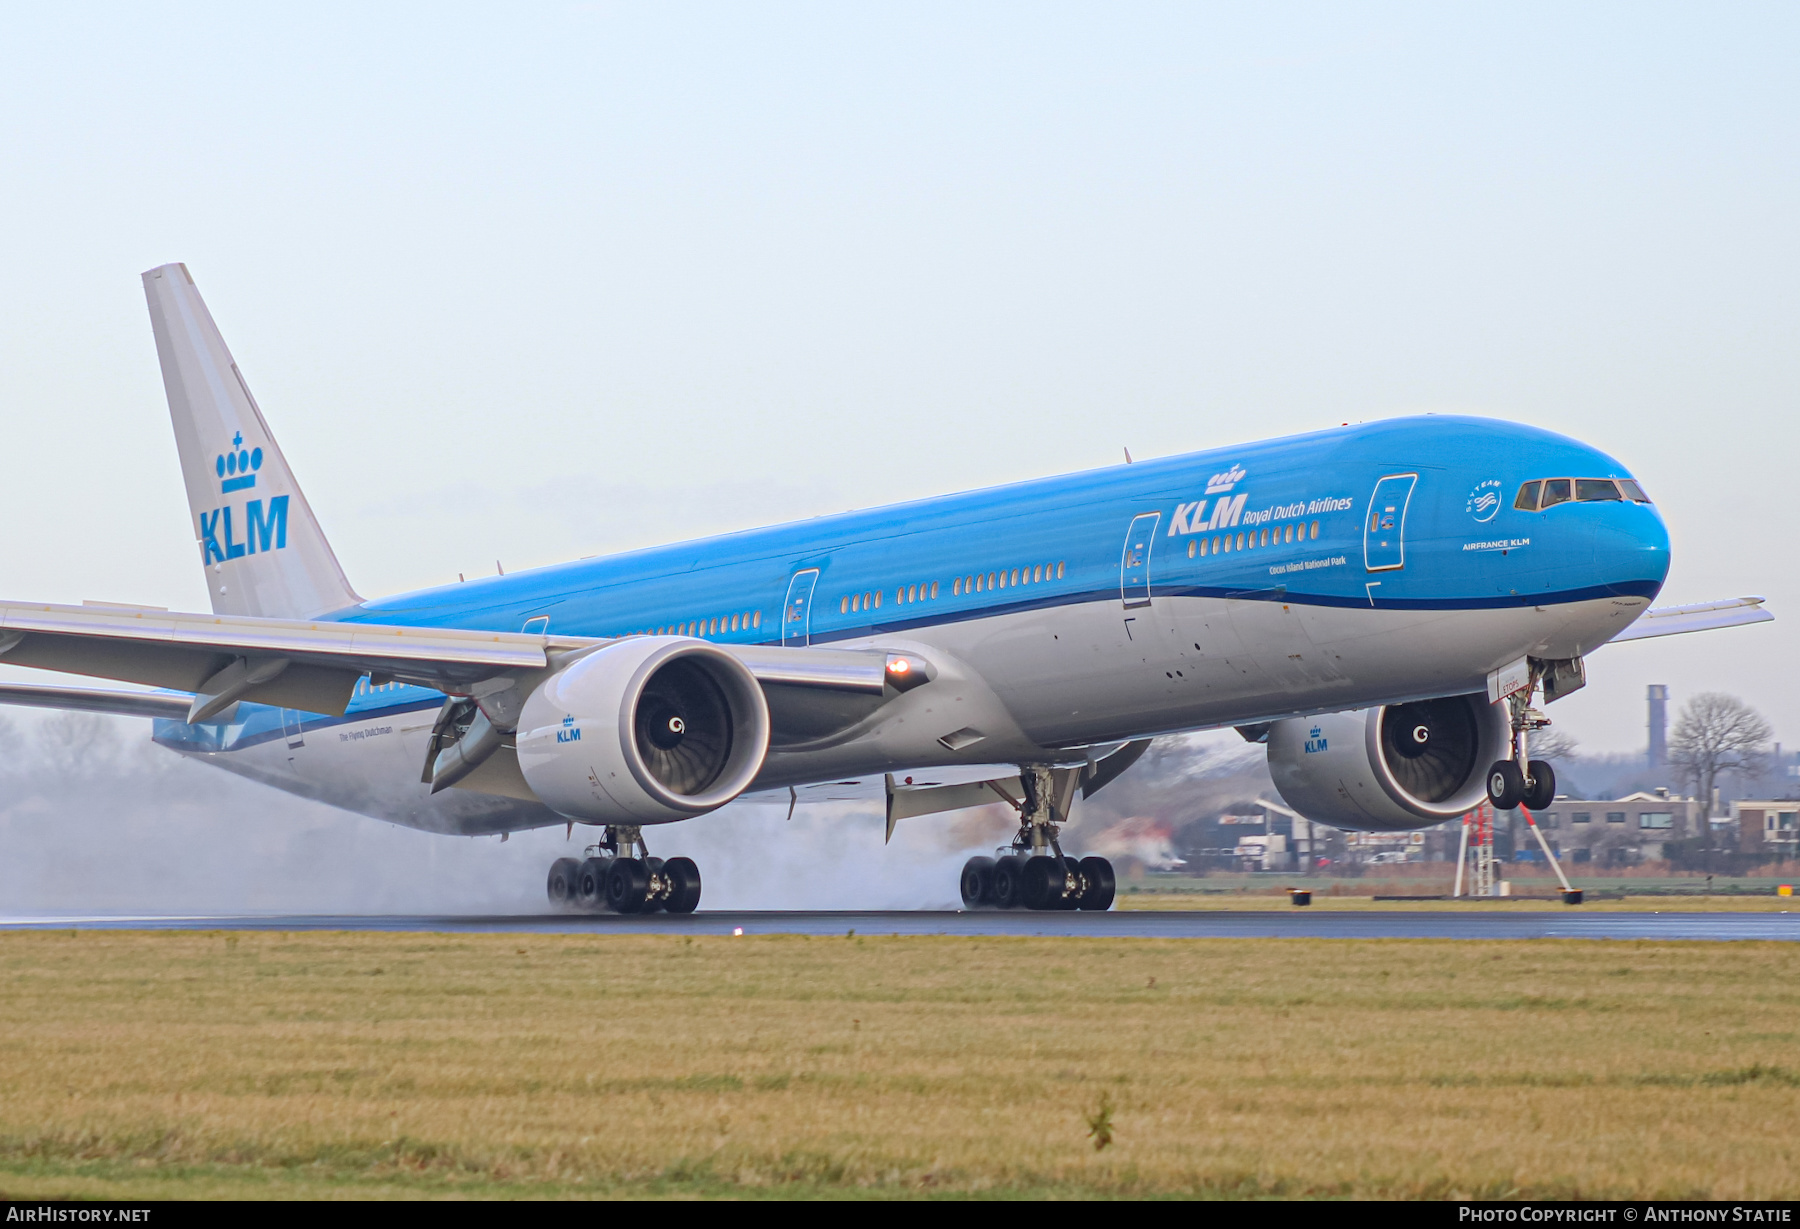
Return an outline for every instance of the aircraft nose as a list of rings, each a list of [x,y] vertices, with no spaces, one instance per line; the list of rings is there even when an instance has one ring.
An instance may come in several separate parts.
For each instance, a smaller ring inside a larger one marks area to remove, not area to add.
[[[1667,529],[1659,513],[1650,504],[1624,504],[1612,509],[1595,541],[1597,571],[1619,591],[1654,597],[1665,581],[1670,566],[1670,542]]]

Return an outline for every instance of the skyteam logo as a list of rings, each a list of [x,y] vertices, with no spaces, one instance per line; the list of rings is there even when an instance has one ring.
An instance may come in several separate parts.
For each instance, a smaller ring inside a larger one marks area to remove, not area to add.
[[[561,723],[563,728],[556,731],[556,742],[561,743],[568,743],[581,740],[581,730],[574,725],[573,714],[565,716]]]
[[[1246,471],[1239,466],[1235,464],[1227,471],[1210,476],[1205,492],[1209,496],[1231,491],[1236,484],[1246,476]]]
[[[197,519],[205,566],[286,547],[289,499],[285,494],[269,498],[266,505],[261,498],[251,499],[235,509],[230,503],[214,510],[199,512]],[[244,449],[242,432],[235,433],[230,449],[216,456],[215,469],[223,496],[254,488],[265,457],[262,448]],[[240,528],[245,537],[240,541],[236,536]]]
[[[1501,481],[1496,479],[1489,479],[1480,483],[1470,492],[1466,506],[1466,511],[1477,523],[1485,523],[1494,519],[1499,509],[1501,501]]]
[[[215,467],[221,482],[221,493],[226,494],[255,487],[256,472],[261,469],[264,457],[263,450],[259,447],[249,450],[242,450],[243,436],[239,431],[232,440],[232,450],[217,457]]]

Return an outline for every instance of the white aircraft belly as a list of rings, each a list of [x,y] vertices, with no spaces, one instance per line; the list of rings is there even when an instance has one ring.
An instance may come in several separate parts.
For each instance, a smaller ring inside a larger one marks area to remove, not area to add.
[[[287,792],[407,827],[448,835],[476,835],[545,826],[565,822],[542,805],[465,790],[447,790],[434,795],[419,778],[435,713],[405,710],[306,729],[303,744],[292,748],[284,737],[229,751],[183,754]]]

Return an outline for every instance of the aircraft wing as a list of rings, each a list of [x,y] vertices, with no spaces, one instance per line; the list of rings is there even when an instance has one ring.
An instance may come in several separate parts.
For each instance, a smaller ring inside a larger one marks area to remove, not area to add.
[[[1648,638],[1773,621],[1774,615],[1762,608],[1765,598],[1758,596],[1745,596],[1734,599],[1650,609],[1608,643],[1617,643]]]
[[[0,663],[141,684],[191,694],[186,720],[201,721],[242,700],[332,715],[343,714],[359,678],[368,674],[462,695],[483,680],[547,670],[569,657],[613,642],[605,639],[176,612],[134,607],[0,603]],[[725,645],[767,686],[882,694],[891,660],[883,650],[841,650]],[[41,704],[55,698],[53,690],[29,699],[15,689],[0,692],[0,701]],[[99,707],[91,695],[86,704],[53,707]]]
[[[96,712],[117,715],[185,720],[192,703],[191,697],[163,692],[131,692],[108,689],[53,685],[0,683],[0,704]]]

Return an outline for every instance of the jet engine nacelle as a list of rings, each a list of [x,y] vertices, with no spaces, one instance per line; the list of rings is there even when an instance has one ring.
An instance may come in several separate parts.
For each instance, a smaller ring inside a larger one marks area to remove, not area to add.
[[[1277,789],[1288,804],[1309,819],[1352,831],[1403,831],[1431,826],[1467,813],[1486,799],[1486,772],[1496,759],[1510,758],[1510,721],[1505,703],[1488,704],[1485,694],[1476,693],[1277,722],[1270,727],[1267,743],[1268,765]]]
[[[624,640],[583,657],[539,685],[523,706],[516,742],[520,769],[535,794],[553,810],[571,819],[623,825],[661,823],[687,819],[720,807],[740,795],[761,769],[770,740],[770,719],[762,689],[750,670],[724,650],[703,641],[677,637],[641,637]]]

